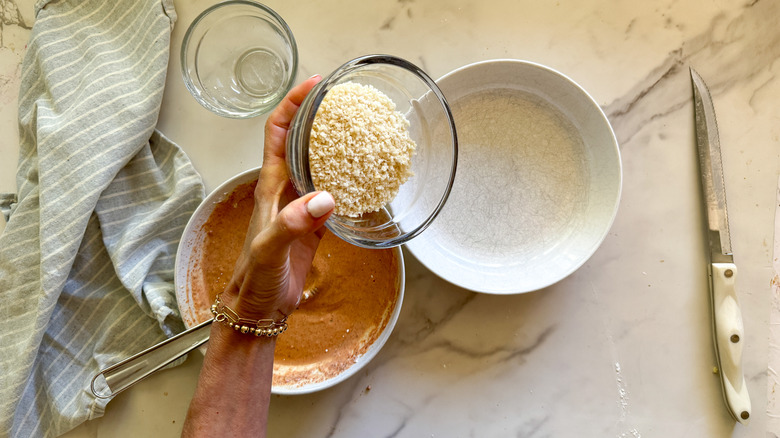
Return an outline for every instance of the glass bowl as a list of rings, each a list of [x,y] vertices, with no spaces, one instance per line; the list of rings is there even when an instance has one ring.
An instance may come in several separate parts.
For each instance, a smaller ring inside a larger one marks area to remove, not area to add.
[[[181,50],[181,67],[185,85],[198,102],[207,109],[221,116],[232,118],[249,118],[265,113],[277,105],[290,89],[296,76],[298,59],[297,46],[291,30],[278,14],[264,5],[252,1],[232,0],[216,4],[203,11],[191,24],[184,37]]]
[[[287,140],[287,164],[292,182],[299,195],[316,190],[309,167],[309,140],[315,115],[325,95],[336,85],[349,82],[372,86],[388,96],[409,122],[409,136],[417,144],[411,167],[413,174],[400,188],[395,198],[379,211],[364,214],[356,218],[333,214],[326,223],[327,228],[343,239],[358,246],[370,248],[387,248],[404,244],[421,233],[433,222],[448,198],[456,172],[458,149],[457,135],[450,107],[438,86],[426,73],[408,61],[390,55],[368,55],[348,61],[316,85],[303,101],[292,122]]]

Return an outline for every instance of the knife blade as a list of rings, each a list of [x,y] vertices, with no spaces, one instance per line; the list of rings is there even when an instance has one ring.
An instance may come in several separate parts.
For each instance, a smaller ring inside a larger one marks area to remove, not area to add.
[[[704,203],[703,208],[706,227],[706,239],[709,250],[708,270],[714,347],[724,400],[731,415],[736,421],[746,425],[749,421],[751,412],[751,404],[742,368],[742,356],[744,340],[744,328],[735,286],[738,271],[733,258],[728,220],[728,215],[719,136],[713,101],[708,88],[699,74],[692,67],[690,71],[693,88],[695,128],[701,179],[701,185]]]

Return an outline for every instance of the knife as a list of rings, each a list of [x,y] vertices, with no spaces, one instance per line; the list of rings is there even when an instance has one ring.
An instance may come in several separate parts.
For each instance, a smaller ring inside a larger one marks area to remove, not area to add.
[[[733,259],[729,229],[720,145],[716,118],[711,95],[705,83],[692,67],[690,71],[693,87],[695,128],[704,203],[704,214],[706,222],[706,238],[709,249],[708,269],[712,316],[713,337],[717,363],[717,369],[720,375],[724,399],[729,412],[735,420],[743,424],[748,424],[751,412],[751,405],[742,368],[742,354],[744,339],[744,331],[741,313],[735,289],[735,284],[738,271]]]

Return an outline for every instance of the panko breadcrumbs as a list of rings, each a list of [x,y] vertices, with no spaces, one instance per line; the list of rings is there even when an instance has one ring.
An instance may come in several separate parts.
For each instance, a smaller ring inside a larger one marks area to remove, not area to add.
[[[373,86],[347,82],[335,86],[325,95],[315,116],[309,144],[309,165],[315,189],[328,191],[335,199],[335,213],[343,216],[356,217],[364,213],[377,211],[395,198],[401,185],[412,176],[411,159],[416,147],[408,132],[409,123],[403,114],[395,110],[395,105],[391,99]]]

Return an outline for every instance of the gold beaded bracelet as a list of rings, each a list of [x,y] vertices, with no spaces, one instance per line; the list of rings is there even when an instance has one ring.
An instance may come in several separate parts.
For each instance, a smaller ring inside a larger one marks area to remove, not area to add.
[[[271,319],[265,319],[255,320],[242,318],[232,309],[221,302],[221,293],[216,296],[215,302],[211,307],[211,312],[214,316],[214,321],[221,322],[226,322],[228,326],[242,333],[258,336],[276,336],[284,332],[288,327],[286,315],[281,321],[275,321]]]

